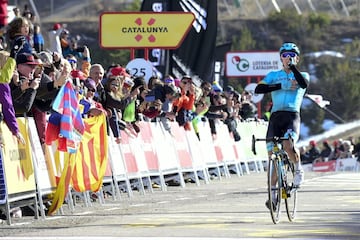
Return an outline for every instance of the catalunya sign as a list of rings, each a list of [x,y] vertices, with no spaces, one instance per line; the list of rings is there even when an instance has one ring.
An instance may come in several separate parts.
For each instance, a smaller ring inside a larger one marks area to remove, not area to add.
[[[100,46],[104,48],[155,48],[174,49],[179,47],[186,35],[190,29],[195,17],[191,12],[163,12],[159,13],[149,12],[105,12],[100,15]]]

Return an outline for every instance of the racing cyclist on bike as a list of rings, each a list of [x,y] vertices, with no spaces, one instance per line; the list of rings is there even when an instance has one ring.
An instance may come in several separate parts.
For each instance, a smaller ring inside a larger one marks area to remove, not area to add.
[[[299,137],[300,125],[300,108],[307,87],[309,83],[309,74],[305,72],[299,72],[296,66],[300,59],[300,51],[296,44],[289,42],[285,42],[280,48],[280,58],[283,65],[282,70],[270,72],[260,81],[255,89],[255,93],[266,93],[271,92],[271,96],[273,104],[271,111],[266,138],[271,138],[275,136],[289,138],[289,140],[283,141],[283,146],[288,155],[290,160],[294,163],[295,173],[292,185],[299,188],[304,179],[304,172],[301,166],[299,150],[294,147]],[[270,158],[274,142],[267,142],[267,147]],[[276,185],[276,174],[272,174],[272,186]],[[272,194],[273,199],[276,199],[276,192],[272,190]],[[269,203],[267,200],[266,205],[269,209]]]

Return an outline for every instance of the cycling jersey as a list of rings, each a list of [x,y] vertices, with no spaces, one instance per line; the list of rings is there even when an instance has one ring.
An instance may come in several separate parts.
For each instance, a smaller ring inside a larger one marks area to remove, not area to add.
[[[291,90],[291,83],[295,78],[293,72],[287,73],[283,70],[273,71],[266,75],[266,76],[263,80],[258,83],[261,84],[281,84],[281,89],[276,90],[271,92],[273,105],[271,112],[284,111],[296,112],[300,112],[301,103],[306,90],[306,88],[301,88],[299,85],[296,90]],[[309,81],[309,74],[305,72],[301,72],[306,81]]]

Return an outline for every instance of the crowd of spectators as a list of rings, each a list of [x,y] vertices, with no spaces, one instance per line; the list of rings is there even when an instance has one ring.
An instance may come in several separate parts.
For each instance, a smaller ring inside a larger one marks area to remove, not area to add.
[[[322,140],[322,146],[318,148],[318,143],[313,140],[310,141],[308,147],[300,147],[301,159],[302,163],[306,164],[307,163],[315,163],[329,161],[339,159],[354,158],[360,159],[360,139],[355,143],[352,136],[346,140],[340,139],[332,141],[331,145],[328,140]]]
[[[200,86],[196,86],[192,80],[192,76],[184,75],[179,80],[170,75],[161,79],[155,75],[147,79],[131,76],[123,66],[117,63],[110,66],[103,66],[98,63],[91,63],[90,50],[86,45],[78,47],[78,39],[69,32],[66,24],[55,23],[48,33],[47,43],[44,39],[42,29],[36,21],[36,17],[27,7],[22,11],[17,7],[13,9],[15,17],[5,28],[3,39],[3,61],[2,74],[2,87],[8,89],[7,99],[2,98],[4,119],[19,141],[23,143],[23,137],[20,133],[14,117],[29,116],[34,117],[41,144],[46,143],[46,135],[47,115],[52,112],[52,104],[59,90],[67,81],[71,81],[78,96],[83,119],[105,113],[107,117],[108,129],[113,135],[117,143],[121,143],[121,130],[136,137],[141,130],[138,126],[137,121],[161,121],[166,131],[171,131],[169,121],[175,121],[186,130],[193,130],[197,133],[197,124],[201,121],[209,121],[212,135],[216,139],[216,122],[222,122],[226,124],[235,141],[240,141],[241,135],[237,129],[238,122],[249,119],[257,119],[257,107],[251,100],[251,93],[244,91],[240,93],[230,86],[223,89],[215,84],[204,82]]]

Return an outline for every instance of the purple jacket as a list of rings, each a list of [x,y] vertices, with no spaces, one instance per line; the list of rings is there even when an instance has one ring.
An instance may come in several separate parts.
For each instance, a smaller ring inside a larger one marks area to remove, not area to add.
[[[0,84],[0,102],[2,105],[2,111],[4,118],[4,120],[11,132],[15,135],[19,132],[19,130],[15,115],[15,111],[14,111],[10,88],[8,84]]]

